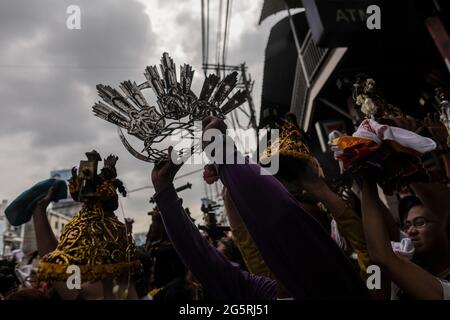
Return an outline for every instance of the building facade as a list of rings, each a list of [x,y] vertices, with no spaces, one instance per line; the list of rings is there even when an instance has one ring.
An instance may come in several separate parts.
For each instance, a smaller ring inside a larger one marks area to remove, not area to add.
[[[439,21],[450,31],[450,1],[402,0],[396,1],[378,0],[362,1],[303,0],[293,7],[303,7],[305,11],[286,17],[273,26],[266,46],[263,86],[261,102],[260,127],[274,128],[287,111],[294,113],[300,127],[304,130],[309,147],[321,164],[327,178],[331,182],[340,180],[339,167],[328,147],[328,134],[334,130],[351,135],[363,119],[362,113],[356,108],[352,96],[353,83],[358,74],[363,74],[375,80],[389,102],[409,114],[420,119],[437,108],[433,90],[438,87],[450,88],[449,66],[435,37],[428,21]],[[369,5],[378,5],[383,16],[381,30],[372,30],[367,27],[367,9]],[[384,199],[395,212],[396,199]]]
[[[23,226],[12,226],[8,221],[6,217],[4,212],[8,204],[8,200],[2,200],[0,207],[0,256],[6,256],[10,255],[12,251],[17,249],[22,250],[23,248],[23,241],[25,230]]]

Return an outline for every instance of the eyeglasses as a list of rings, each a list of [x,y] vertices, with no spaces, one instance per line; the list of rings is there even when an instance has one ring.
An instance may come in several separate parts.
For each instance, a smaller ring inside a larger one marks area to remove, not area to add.
[[[403,226],[403,231],[408,231],[411,227],[412,226],[417,229],[419,229],[423,228],[429,223],[434,221],[429,220],[424,217],[416,217],[412,222],[408,221],[405,222]]]

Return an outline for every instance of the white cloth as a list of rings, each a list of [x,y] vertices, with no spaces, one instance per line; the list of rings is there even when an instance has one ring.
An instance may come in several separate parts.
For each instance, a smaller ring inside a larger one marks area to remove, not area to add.
[[[344,237],[341,236],[339,231],[338,228],[337,222],[333,219],[332,218],[331,225],[331,237],[343,251],[347,250],[347,245]]]
[[[332,145],[332,142],[336,139],[344,135],[344,134],[337,130],[334,130],[330,132],[328,136],[328,145]]]
[[[11,261],[16,262],[14,263],[20,264],[22,262],[24,255],[23,251],[20,249],[16,249],[11,252]]]
[[[397,142],[400,145],[414,150],[420,153],[425,153],[433,150],[436,148],[436,144],[432,139],[421,136],[411,131],[396,127],[380,124],[372,119],[365,119],[360,125],[357,130],[352,136],[362,138],[368,139],[380,145],[385,140],[389,140]]]
[[[391,241],[391,245],[393,250],[396,255],[402,258],[407,258],[405,259],[411,260],[414,254],[415,249],[411,239],[407,238],[403,238],[400,242],[397,242]]]
[[[443,300],[450,300],[450,282],[447,281],[442,279],[438,278],[442,286],[443,290]]]
[[[395,242],[391,241],[391,245],[393,250],[397,256],[411,260],[414,254],[414,246],[412,242],[409,238],[403,236],[405,235],[401,234],[401,242]],[[442,285],[443,293],[443,300],[450,300],[450,282],[436,277]],[[399,300],[399,294],[400,290],[398,286],[393,282],[391,282],[391,300]]]
[[[392,241],[391,242],[392,249],[397,256],[401,258],[405,258],[406,259],[411,260],[414,254],[414,250],[415,250],[414,246],[410,238],[406,237],[405,238],[405,234],[400,233],[400,238],[401,238],[400,242],[396,242]],[[391,300],[399,300],[399,298],[400,288],[393,282],[391,282]]]
[[[30,288],[32,287],[32,285],[29,281],[29,278],[31,274],[32,270],[32,266],[30,263],[29,265],[25,265],[16,267],[16,274],[20,281],[23,287]]]
[[[329,133],[328,138],[328,144],[330,148],[333,153],[334,159],[339,161],[338,162],[341,174],[342,174],[344,170],[342,161],[338,160],[338,159],[338,155],[339,156],[344,153],[343,152],[338,146],[334,145],[333,146],[333,141],[339,137],[343,136],[344,134],[337,130],[333,130],[333,131]]]

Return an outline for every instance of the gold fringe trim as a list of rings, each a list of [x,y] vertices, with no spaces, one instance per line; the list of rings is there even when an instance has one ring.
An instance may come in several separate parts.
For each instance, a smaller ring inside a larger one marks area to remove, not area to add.
[[[81,276],[81,282],[85,282],[96,281],[107,278],[117,278],[129,272],[134,275],[140,264],[140,260],[135,260],[130,262],[123,262],[111,264],[87,265],[76,265],[80,268]],[[67,273],[67,268],[71,265],[67,264],[56,264],[40,261],[38,267],[38,278],[43,281],[65,281],[73,273]]]

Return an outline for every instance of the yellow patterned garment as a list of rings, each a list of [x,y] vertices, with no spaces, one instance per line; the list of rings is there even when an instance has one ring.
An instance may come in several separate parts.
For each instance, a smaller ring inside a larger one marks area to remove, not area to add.
[[[342,236],[347,240],[357,255],[358,265],[361,271],[361,276],[364,280],[366,277],[366,270],[370,263],[361,218],[348,206],[346,210],[342,215],[335,219]],[[250,272],[256,275],[268,277],[275,280],[275,276],[267,266],[264,261],[243,222],[236,227],[232,229],[233,236],[246,264],[249,271]]]
[[[263,276],[275,279],[274,275],[265,263],[256,246],[248,231],[243,223],[240,223],[237,227],[232,229],[233,237],[241,253],[249,272],[259,276]]]
[[[350,244],[353,249],[356,253],[358,258],[358,264],[361,271],[365,274],[366,270],[370,263],[364,233],[362,222],[361,218],[349,207],[347,207],[346,211],[342,214],[337,217],[333,216],[336,222],[338,227],[341,234]]]
[[[288,122],[283,125],[280,136],[270,143],[261,156],[260,162],[264,162],[274,156],[282,156],[308,162],[319,176],[323,177],[323,172],[319,163],[312,153],[303,141],[302,134],[299,128]]]
[[[38,278],[44,281],[54,280],[59,281],[66,280],[71,274],[66,274],[67,266],[74,265],[79,266],[81,273],[81,282],[95,281],[107,278],[117,278],[122,275],[133,274],[140,264],[136,257],[136,248],[132,236],[126,232],[125,225],[118,220],[116,216],[105,217],[101,206],[84,204],[82,208],[71,220],[66,226],[60,238],[57,248],[41,258],[38,268]]]

